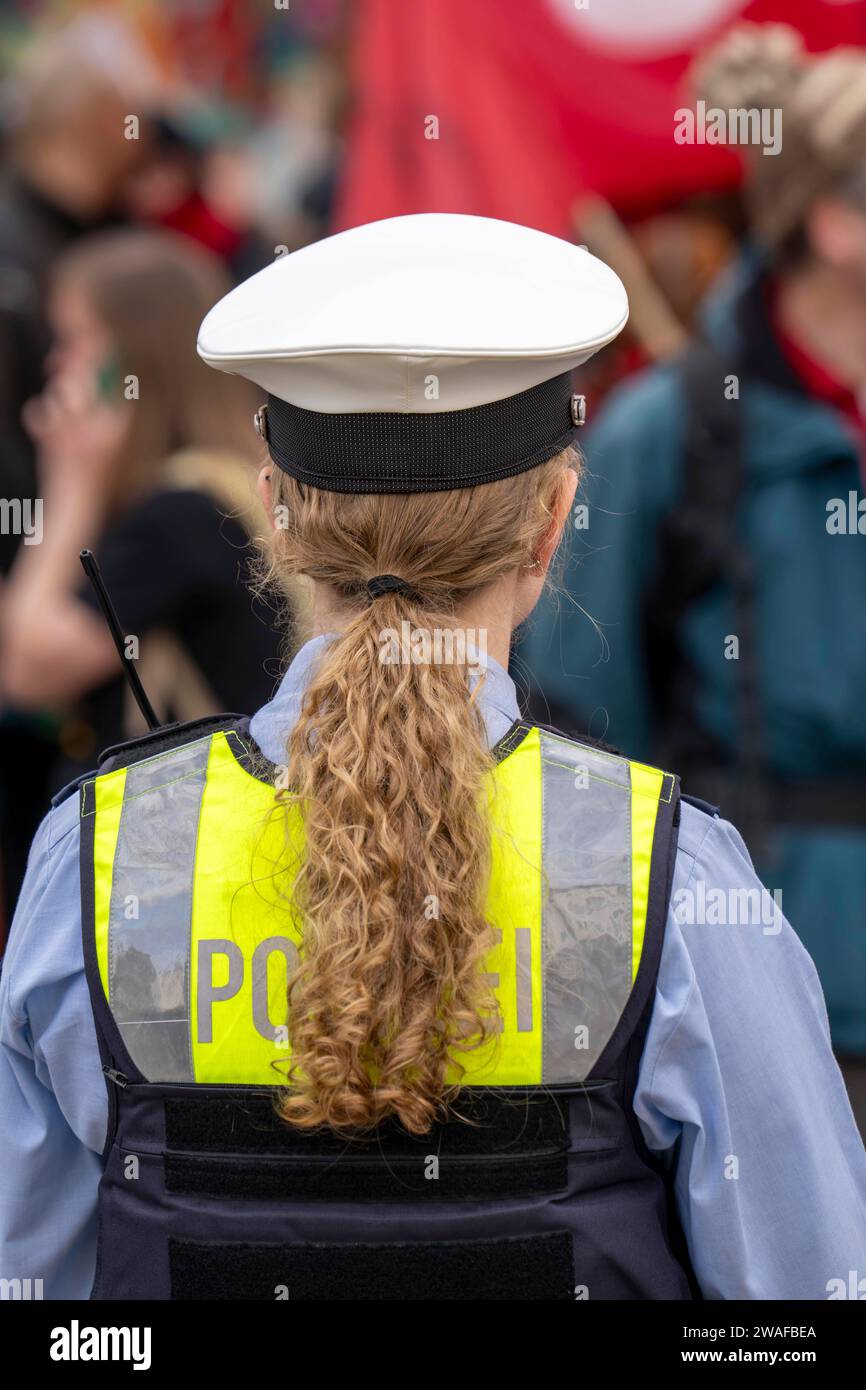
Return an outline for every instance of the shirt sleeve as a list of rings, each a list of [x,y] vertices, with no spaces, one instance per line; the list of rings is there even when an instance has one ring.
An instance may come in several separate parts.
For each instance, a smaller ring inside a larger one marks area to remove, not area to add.
[[[87,1299],[95,1269],[97,1196],[106,1126],[105,1087],[84,971],[78,885],[78,801],[74,794],[45,818],[31,847],[28,868],[11,929],[0,984],[0,1278],[41,1280],[41,1296],[48,1299]]]
[[[838,1067],[832,1054],[826,1009],[814,965],[770,892],[763,891],[741,838],[731,824],[684,805],[678,858],[653,1010],[635,1092],[635,1110],[648,1146],[673,1164],[675,1197],[695,1273],[704,1296],[713,1299],[824,1300],[840,1294],[852,1270],[866,1271],[866,1157]]]

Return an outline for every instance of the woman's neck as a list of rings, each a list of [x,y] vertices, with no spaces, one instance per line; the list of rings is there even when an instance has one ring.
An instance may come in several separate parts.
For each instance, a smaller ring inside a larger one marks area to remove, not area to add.
[[[853,276],[817,261],[811,261],[783,277],[779,285],[777,307],[780,323],[785,332],[836,379],[858,393],[866,387],[866,290]]]

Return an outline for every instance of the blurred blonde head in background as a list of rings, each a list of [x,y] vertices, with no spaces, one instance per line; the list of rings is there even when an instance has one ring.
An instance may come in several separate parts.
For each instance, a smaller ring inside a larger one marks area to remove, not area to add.
[[[781,24],[743,25],[736,27],[706,53],[694,71],[697,94],[711,106],[726,109],[780,109],[783,117],[780,153],[767,158],[759,147],[752,147],[745,197],[754,236],[783,260],[797,260],[808,248],[811,213],[818,203],[830,201],[836,204],[835,244],[852,233],[861,242],[866,228],[866,49],[840,48],[818,55],[808,53],[797,30]],[[866,284],[866,255],[861,268]]]

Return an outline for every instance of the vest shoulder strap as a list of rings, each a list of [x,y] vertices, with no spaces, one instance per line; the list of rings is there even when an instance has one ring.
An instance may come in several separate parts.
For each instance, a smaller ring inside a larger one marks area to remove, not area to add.
[[[237,713],[218,713],[204,716],[198,719],[182,723],[169,723],[138,737],[110,746],[99,755],[96,775],[107,773],[195,741],[217,731],[232,728],[245,729],[249,722],[248,717]]]

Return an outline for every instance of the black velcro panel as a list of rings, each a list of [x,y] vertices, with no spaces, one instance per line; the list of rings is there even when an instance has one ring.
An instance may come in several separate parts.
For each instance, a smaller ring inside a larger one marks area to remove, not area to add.
[[[558,1151],[567,1147],[568,1099],[533,1088],[464,1088],[460,1093],[452,1120],[435,1124],[427,1134],[412,1136],[395,1121],[382,1124],[373,1134],[347,1139],[328,1130],[304,1131],[286,1124],[275,1111],[273,1090],[241,1090],[228,1096],[190,1085],[184,1094],[175,1093],[164,1100],[166,1148],[183,1153],[224,1154],[267,1154],[298,1157],[380,1153],[396,1157],[454,1154],[529,1153]]]
[[[465,1117],[438,1124],[425,1136],[411,1136],[397,1123],[384,1124],[371,1136],[348,1139],[327,1131],[307,1132],[290,1127],[274,1111],[272,1093],[245,1092],[230,1098],[195,1092],[165,1099],[167,1148],[165,1171],[167,1190],[217,1197],[290,1200],[411,1201],[478,1200],[530,1196],[561,1191],[567,1184],[568,1101],[534,1090],[477,1088],[460,1093],[459,1111]]]
[[[195,1242],[169,1239],[172,1300],[319,1301],[561,1300],[572,1300],[575,1280],[572,1241],[568,1231],[510,1239],[449,1242],[362,1244],[263,1244]]]
[[[553,1193],[565,1188],[567,1180],[567,1157],[564,1152],[551,1154],[492,1155],[463,1158],[456,1156],[396,1159],[385,1156],[362,1157],[349,1153],[333,1159],[292,1159],[166,1154],[165,1179],[167,1192],[250,1200],[297,1200],[402,1202],[505,1199]]]

